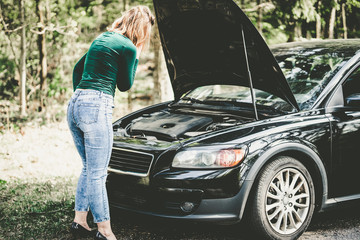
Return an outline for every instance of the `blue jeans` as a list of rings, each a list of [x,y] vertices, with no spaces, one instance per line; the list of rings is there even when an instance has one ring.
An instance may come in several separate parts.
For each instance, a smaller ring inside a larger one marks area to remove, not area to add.
[[[110,159],[113,141],[112,117],[113,101],[113,96],[94,90],[76,90],[70,100],[67,112],[67,119],[74,142],[82,160],[83,166],[77,187],[75,198],[75,211],[87,211],[91,210],[93,217],[95,223],[106,221],[110,219],[109,206],[105,184],[107,173],[107,169]]]

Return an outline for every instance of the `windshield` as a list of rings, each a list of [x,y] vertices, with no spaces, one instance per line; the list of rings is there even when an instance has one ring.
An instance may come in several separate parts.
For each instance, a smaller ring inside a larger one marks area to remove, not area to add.
[[[322,91],[334,76],[347,61],[350,57],[349,55],[343,52],[338,52],[334,51],[330,48],[314,48],[308,49],[298,47],[297,48],[275,51],[275,56],[283,72],[301,110],[306,110],[311,108]]]
[[[306,110],[311,108],[320,94],[333,77],[339,70],[354,54],[353,48],[350,50],[345,47],[341,48],[337,46],[327,45],[327,48],[321,47],[317,47],[316,44],[312,44],[311,47],[300,47],[296,46],[277,47],[272,50],[286,78],[298,104],[301,110]],[[199,102],[210,104],[220,104],[231,103],[239,105],[239,103],[252,103],[250,89],[246,87],[230,85],[210,85],[196,88],[185,95],[180,101],[180,103],[188,101]],[[260,106],[267,106],[279,111],[286,112],[291,112],[296,110],[284,100],[272,94],[256,89],[255,88],[256,104]]]
[[[235,85],[211,85],[199,87],[191,91],[180,99],[179,103],[194,103],[192,102],[207,104],[213,104],[225,106],[241,106],[247,105],[248,108],[252,107],[252,102],[251,93],[249,88]],[[282,99],[270,94],[260,90],[255,89],[256,102],[259,107],[263,106],[272,108],[279,111],[292,111],[293,107]],[[269,110],[269,108],[262,108],[265,110]]]

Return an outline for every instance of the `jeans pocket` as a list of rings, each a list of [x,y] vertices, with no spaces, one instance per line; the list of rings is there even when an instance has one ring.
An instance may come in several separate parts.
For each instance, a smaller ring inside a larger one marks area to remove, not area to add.
[[[100,104],[90,103],[81,103],[78,105],[77,112],[78,110],[77,114],[79,117],[79,121],[83,123],[88,124],[96,123],[98,120],[99,114]]]

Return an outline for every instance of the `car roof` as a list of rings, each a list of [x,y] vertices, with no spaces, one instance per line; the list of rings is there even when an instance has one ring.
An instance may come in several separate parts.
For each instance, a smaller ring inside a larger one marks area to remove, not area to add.
[[[271,45],[270,48],[274,55],[277,56],[287,54],[302,54],[300,53],[315,51],[315,50],[320,51],[320,49],[322,53],[327,52],[340,53],[347,57],[351,57],[360,52],[360,39],[335,39],[331,40],[311,40],[298,42],[294,42]]]

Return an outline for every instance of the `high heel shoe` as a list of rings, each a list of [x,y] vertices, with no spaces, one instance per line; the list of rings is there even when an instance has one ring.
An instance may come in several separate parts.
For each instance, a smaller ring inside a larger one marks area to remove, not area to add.
[[[94,231],[90,230],[88,230],[79,224],[75,222],[73,222],[71,226],[70,231],[73,235],[75,239],[80,238],[94,236]]]
[[[94,235],[94,239],[99,240],[107,240],[107,238],[102,234],[98,231],[97,230],[95,237]]]

